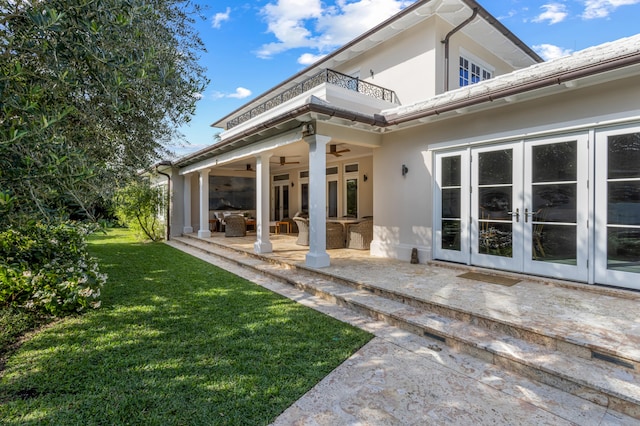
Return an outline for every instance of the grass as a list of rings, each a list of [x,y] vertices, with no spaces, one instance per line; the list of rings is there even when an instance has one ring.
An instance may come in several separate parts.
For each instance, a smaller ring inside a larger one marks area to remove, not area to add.
[[[0,382],[0,418],[5,425],[53,424],[58,425],[158,425],[267,424],[371,338],[369,334],[302,306],[225,271],[162,244],[135,243],[124,230],[92,238],[91,251],[101,260],[102,270],[110,275],[104,291],[102,309],[53,324],[26,342],[8,360]]]

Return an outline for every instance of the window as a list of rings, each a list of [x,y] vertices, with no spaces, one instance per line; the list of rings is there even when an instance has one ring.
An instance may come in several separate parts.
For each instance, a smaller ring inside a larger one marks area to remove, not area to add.
[[[492,78],[493,74],[492,71],[488,70],[486,66],[481,66],[475,61],[460,55],[459,80],[459,85],[462,87]]]

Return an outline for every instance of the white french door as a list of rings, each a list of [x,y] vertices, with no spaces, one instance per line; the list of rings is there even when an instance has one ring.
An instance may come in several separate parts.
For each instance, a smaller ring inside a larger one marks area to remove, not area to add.
[[[596,263],[595,278],[598,283],[627,287],[640,290],[640,126],[623,128],[609,129],[596,133]]]
[[[584,281],[588,279],[588,151],[586,134],[491,145],[436,155],[435,257],[492,268]]]
[[[289,218],[289,181],[274,183],[272,187],[273,198],[272,207],[272,214],[271,216],[273,221],[279,221],[285,218]]]

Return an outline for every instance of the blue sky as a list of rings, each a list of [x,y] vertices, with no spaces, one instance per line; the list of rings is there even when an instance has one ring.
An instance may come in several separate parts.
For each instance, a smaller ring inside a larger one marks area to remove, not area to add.
[[[261,0],[249,2],[199,0],[205,7],[206,21],[198,23],[197,28],[205,43],[208,52],[200,60],[207,67],[210,83],[197,103],[197,111],[190,124],[181,129],[190,145],[171,147],[179,156],[211,145],[220,129],[209,127],[213,122],[239,107],[375,25],[414,2],[404,0]],[[576,0],[554,1],[514,0],[479,0],[480,4],[545,59],[551,59],[606,42],[633,35],[639,32],[640,0]]]

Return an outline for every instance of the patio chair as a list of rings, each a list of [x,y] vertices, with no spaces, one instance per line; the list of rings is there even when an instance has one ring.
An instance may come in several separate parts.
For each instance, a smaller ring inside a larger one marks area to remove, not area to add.
[[[298,237],[296,243],[297,245],[308,246],[309,244],[309,226],[308,219],[300,217],[294,217],[293,219],[297,226],[298,230]]]
[[[326,222],[326,249],[331,249],[344,248],[345,244],[344,229],[342,224],[338,223]]]
[[[347,230],[347,248],[365,250],[369,250],[371,242],[373,238],[373,219],[367,219],[355,224],[350,225]]]
[[[230,215],[225,217],[225,237],[239,237],[246,236],[246,222],[244,217],[240,215]]]

